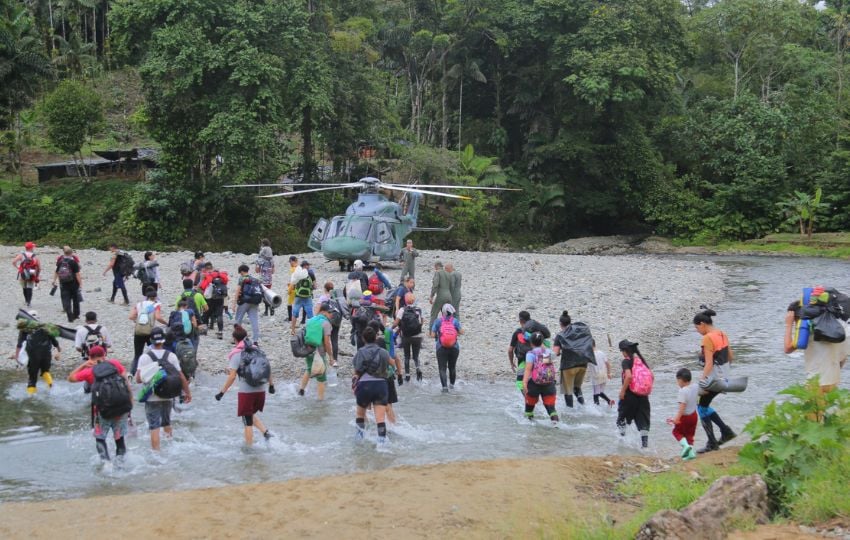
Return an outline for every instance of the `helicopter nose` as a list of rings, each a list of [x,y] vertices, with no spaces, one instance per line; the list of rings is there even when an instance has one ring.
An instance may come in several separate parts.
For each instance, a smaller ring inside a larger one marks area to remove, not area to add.
[[[359,259],[367,261],[371,253],[371,245],[367,242],[363,240],[344,236],[337,237],[325,240],[322,244],[322,251],[325,257],[331,260],[354,260]]]

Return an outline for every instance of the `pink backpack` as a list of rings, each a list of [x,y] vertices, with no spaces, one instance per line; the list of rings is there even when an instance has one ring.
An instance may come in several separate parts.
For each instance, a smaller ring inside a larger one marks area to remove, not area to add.
[[[458,334],[452,318],[441,317],[441,320],[439,330],[439,342],[443,348],[450,348],[455,346],[457,342],[457,338]]]
[[[639,396],[647,396],[651,393],[654,381],[654,375],[639,356],[635,355],[633,358],[633,363],[631,371],[632,377],[629,386],[629,390],[633,393]]]
[[[554,383],[556,379],[556,370],[553,363],[552,353],[548,349],[536,348],[530,352],[534,357],[532,367],[531,378],[535,384],[542,385],[546,385]]]

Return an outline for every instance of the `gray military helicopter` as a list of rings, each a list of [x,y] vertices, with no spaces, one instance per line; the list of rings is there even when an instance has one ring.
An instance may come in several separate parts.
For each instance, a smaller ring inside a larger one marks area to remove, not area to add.
[[[447,231],[452,228],[429,228],[417,227],[419,205],[422,195],[469,200],[468,196],[432,191],[438,189],[487,190],[496,191],[519,191],[511,188],[448,185],[390,184],[373,177],[365,177],[355,182],[330,184],[254,184],[227,186],[232,187],[288,188],[288,191],[257,196],[263,198],[288,197],[328,190],[359,189],[357,200],[348,207],[344,215],[335,216],[329,219],[321,218],[314,227],[308,239],[307,246],[315,252],[320,252],[329,260],[338,260],[341,271],[352,266],[354,260],[361,260],[365,262],[398,261],[407,236],[413,231]],[[405,196],[399,203],[388,199],[380,190],[404,192]]]

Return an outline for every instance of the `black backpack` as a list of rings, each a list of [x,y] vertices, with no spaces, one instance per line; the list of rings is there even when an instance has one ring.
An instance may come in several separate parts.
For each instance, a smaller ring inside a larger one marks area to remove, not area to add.
[[[259,281],[249,276],[246,276],[243,281],[241,287],[240,303],[245,303],[255,305],[259,305],[263,299],[263,294]]]
[[[166,376],[161,380],[154,390],[155,395],[161,398],[170,399],[180,396],[182,389],[182,382],[180,372],[168,359],[170,352],[166,351],[162,359],[158,359],[150,350],[148,354],[151,359],[158,363],[161,368],[166,372]]]
[[[399,324],[402,334],[406,337],[412,337],[420,334],[422,330],[422,326],[420,314],[420,310],[414,306],[404,306],[402,314]]]
[[[115,266],[124,278],[132,277],[135,264],[132,256],[128,253],[123,251],[119,251],[116,257]]]
[[[228,297],[228,289],[222,278],[220,276],[216,276],[211,282],[211,299],[222,299]]]
[[[131,411],[132,407],[132,401],[130,391],[125,380],[119,373],[116,367],[108,361],[97,363],[92,369],[95,383],[91,386],[92,404],[103,419],[110,419],[118,417]]]
[[[44,328],[38,328],[27,336],[26,347],[27,355],[31,358],[42,360],[50,357],[52,342],[49,334]]]
[[[520,328],[517,332],[517,343],[514,349],[514,353],[519,363],[525,362],[527,353],[531,351],[532,347],[525,335],[525,331]]]
[[[253,387],[260,387],[268,382],[271,374],[270,364],[264,352],[256,346],[247,343],[241,354],[241,361],[236,373],[249,385]]]
[[[60,283],[71,283],[75,281],[75,275],[71,267],[71,262],[74,260],[70,257],[63,256],[57,266],[57,275]]]
[[[566,369],[565,366],[574,367],[585,366],[589,363],[595,364],[595,355],[593,349],[593,338],[589,328],[585,323],[579,322],[573,322],[562,331],[559,335],[559,342],[561,346],[561,369]]]
[[[135,276],[143,285],[150,285],[155,283],[154,272],[143,264],[141,264],[136,271]]]

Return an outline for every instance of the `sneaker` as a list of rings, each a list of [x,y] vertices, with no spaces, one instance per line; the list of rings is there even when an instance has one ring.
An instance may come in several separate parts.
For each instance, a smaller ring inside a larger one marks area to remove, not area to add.
[[[687,452],[682,455],[683,460],[687,461],[695,459],[697,456],[692,446],[687,447]]]
[[[223,338],[223,332],[217,332],[216,335],[216,337],[220,340],[224,339]]]
[[[267,441],[269,441],[273,436],[273,434],[267,429],[263,434],[264,439]]]
[[[300,396],[304,396],[305,394],[305,390],[303,389],[299,389],[298,391],[298,395]]]
[[[718,442],[718,446],[730,441],[734,439],[737,435],[730,429],[727,431],[722,433],[720,438]]]
[[[52,388],[53,384],[53,382],[52,375],[48,372],[42,374],[42,377],[47,384],[48,388]]]
[[[687,455],[694,452],[693,446],[689,445],[682,447],[681,456],[682,458],[686,458]]]
[[[34,395],[36,392],[36,387],[32,386],[28,386],[26,390],[28,395]]]

